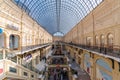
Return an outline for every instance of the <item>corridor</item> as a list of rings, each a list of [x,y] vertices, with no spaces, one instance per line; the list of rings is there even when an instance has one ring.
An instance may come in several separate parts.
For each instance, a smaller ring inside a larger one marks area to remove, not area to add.
[[[69,60],[73,60],[75,59],[71,57],[69,53],[69,52],[66,51],[65,47],[63,47],[62,43],[58,42],[55,43],[57,44],[52,45],[53,49],[52,47],[52,52],[50,56],[48,56],[47,61],[46,63],[48,64],[47,69],[47,73],[45,74],[49,77],[48,78],[47,80],[73,80],[70,78],[74,78],[76,80],[90,80],[90,78],[88,74],[89,73],[87,73],[82,69],[80,68],[79,64],[78,64],[74,61],[75,62]]]

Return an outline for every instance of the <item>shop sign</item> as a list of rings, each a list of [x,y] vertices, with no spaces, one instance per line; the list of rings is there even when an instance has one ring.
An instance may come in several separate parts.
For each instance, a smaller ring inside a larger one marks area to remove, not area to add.
[[[0,61],[0,76],[3,72],[3,63],[4,62]]]
[[[2,34],[3,33],[3,29],[1,27],[0,29],[0,34]]]
[[[6,27],[13,30],[18,31],[20,29],[17,27],[9,24],[8,23]]]
[[[26,56],[23,58],[23,64],[30,63],[30,62],[32,59],[32,55],[30,54]]]
[[[24,58],[27,63],[30,59],[31,61],[32,55],[31,54],[29,55]]]

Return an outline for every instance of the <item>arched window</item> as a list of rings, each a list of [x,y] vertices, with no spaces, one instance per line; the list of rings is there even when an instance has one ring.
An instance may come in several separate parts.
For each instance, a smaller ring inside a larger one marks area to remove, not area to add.
[[[92,39],[91,37],[87,37],[86,43],[89,47],[90,45],[91,47]]]
[[[105,42],[105,38],[104,35],[101,35],[100,40],[100,45],[103,46],[104,46]]]
[[[15,35],[10,35],[10,40],[9,45],[10,49],[15,50],[19,48],[19,36]]]
[[[95,38],[95,46],[98,46],[99,44],[99,40],[97,35]]]
[[[107,39],[107,45],[110,47],[114,46],[113,45],[113,35],[112,34],[108,34]]]

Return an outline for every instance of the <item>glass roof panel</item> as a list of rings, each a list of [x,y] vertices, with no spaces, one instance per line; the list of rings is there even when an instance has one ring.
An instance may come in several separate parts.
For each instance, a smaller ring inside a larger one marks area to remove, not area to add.
[[[14,3],[27,13],[28,13],[29,16],[35,20],[37,20],[35,21],[50,33],[53,35],[54,33],[59,32],[63,33],[64,35],[69,31],[79,22],[87,15],[96,7],[104,0],[12,0]]]

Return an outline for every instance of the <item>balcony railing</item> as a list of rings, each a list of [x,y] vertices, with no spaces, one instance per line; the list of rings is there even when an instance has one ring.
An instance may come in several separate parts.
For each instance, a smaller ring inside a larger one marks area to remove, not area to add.
[[[97,47],[97,45],[93,46],[80,44],[70,43],[65,43],[71,45],[85,49],[97,52],[102,54],[109,55],[115,57],[120,58],[120,46],[116,45],[110,46],[106,45],[102,46],[98,45]]]
[[[21,52],[23,52],[31,50],[40,48],[48,46],[50,43],[45,43],[47,44],[40,44],[36,45],[26,46],[22,47]]]

